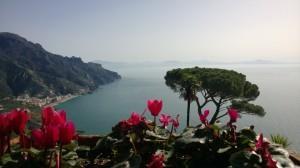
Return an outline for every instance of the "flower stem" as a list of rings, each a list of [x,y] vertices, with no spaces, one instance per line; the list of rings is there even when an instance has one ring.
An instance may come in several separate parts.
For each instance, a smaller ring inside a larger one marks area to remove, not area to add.
[[[172,125],[171,130],[168,140],[168,142],[169,142],[173,133],[174,127],[173,123]]]
[[[43,153],[45,161],[45,166],[46,166],[48,161],[47,157],[48,149],[46,147],[44,150],[44,155]]]
[[[50,154],[49,164],[48,167],[51,168],[52,161],[53,153],[52,151]]]
[[[10,140],[10,135],[8,135],[7,138],[7,150],[10,154],[11,151]]]
[[[60,145],[58,156],[58,162],[60,163],[56,164],[59,166],[56,168],[60,168],[61,167],[61,163],[62,149],[63,145],[61,142]]]
[[[154,116],[154,129],[153,131],[155,134],[156,130],[155,132],[156,128],[156,116]]]
[[[61,149],[59,149],[59,151],[56,151],[55,155],[56,155],[56,168],[60,168],[60,165],[61,165]],[[61,148],[61,147],[60,147]]]
[[[1,135],[0,140],[0,156],[2,156],[4,152],[3,153],[4,149],[4,143],[5,145],[4,141],[5,137],[4,136],[2,137]]]
[[[27,155],[25,151],[26,146],[25,137],[25,136],[22,132],[20,135],[20,142],[22,143],[21,148],[22,146],[21,152],[22,150],[22,156],[24,160],[27,160]]]

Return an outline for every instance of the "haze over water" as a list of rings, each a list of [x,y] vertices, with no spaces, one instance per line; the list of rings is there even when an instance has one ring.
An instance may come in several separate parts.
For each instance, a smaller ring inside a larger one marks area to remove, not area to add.
[[[146,101],[151,98],[162,98],[164,102],[163,113],[167,113],[173,115],[180,114],[180,122],[181,120],[180,130],[184,128],[186,119],[186,102],[179,98],[179,94],[174,92],[165,85],[164,76],[167,70],[182,67],[192,67],[195,65],[178,65],[166,66],[150,64],[146,66],[142,65],[116,66],[103,66],[116,71],[122,75],[122,79],[116,82],[101,87],[91,94],[81,96],[59,105],[56,107],[65,109],[71,119],[75,122],[78,129],[90,133],[99,133],[104,134],[110,132],[113,126],[123,119],[127,119],[132,111],[142,113],[146,107]],[[278,133],[288,137],[292,143],[291,147],[300,151],[300,124],[299,120],[300,116],[300,64],[262,64],[258,65],[248,64],[224,64],[222,65],[197,65],[200,67],[213,67],[229,69],[233,69],[246,75],[248,80],[258,85],[260,90],[260,96],[256,99],[255,103],[263,106],[267,114],[263,117],[244,115],[238,122],[239,127],[242,128],[251,125],[255,125],[256,132],[262,132],[267,136]],[[196,125],[200,123],[196,112],[196,105],[193,101],[191,108],[191,121],[192,125]],[[224,116],[223,123],[226,123],[228,118]],[[148,112],[146,115],[148,119],[152,119]],[[208,104],[207,109],[213,109]]]

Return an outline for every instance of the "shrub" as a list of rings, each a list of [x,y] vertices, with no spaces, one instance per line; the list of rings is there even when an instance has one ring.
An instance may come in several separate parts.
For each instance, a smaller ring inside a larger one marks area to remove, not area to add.
[[[288,138],[279,134],[272,134],[270,135],[271,137],[271,141],[274,143],[282,145],[285,149],[286,148],[290,145],[291,145],[291,144],[288,139]]]

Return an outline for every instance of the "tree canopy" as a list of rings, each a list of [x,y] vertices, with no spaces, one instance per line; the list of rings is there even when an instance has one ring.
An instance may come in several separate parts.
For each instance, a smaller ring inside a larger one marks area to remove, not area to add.
[[[219,113],[229,107],[233,107],[237,109],[242,113],[247,114],[256,114],[262,116],[265,114],[264,109],[260,106],[249,103],[256,99],[260,94],[258,86],[246,80],[246,76],[244,74],[231,70],[222,69],[214,68],[203,68],[195,67],[193,68],[180,68],[171,70],[166,73],[165,77],[166,85],[170,87],[174,92],[179,92],[180,96],[184,98],[187,102],[187,126],[189,126],[189,121],[190,105],[192,101],[196,101],[198,109],[198,113],[201,114],[203,109],[207,103],[212,102],[216,106],[216,110],[210,122],[210,123],[214,123],[218,119],[226,115],[227,114],[221,114]],[[197,94],[201,94],[205,101],[200,103]]]

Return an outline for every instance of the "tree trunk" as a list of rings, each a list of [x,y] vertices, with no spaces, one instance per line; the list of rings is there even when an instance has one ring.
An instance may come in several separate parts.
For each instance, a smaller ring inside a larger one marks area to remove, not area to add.
[[[214,124],[216,122],[218,115],[219,114],[221,105],[219,104],[216,105],[216,110],[210,122],[210,124]]]
[[[198,111],[198,115],[202,114],[202,110],[198,97],[196,95],[195,99],[197,104]]]
[[[189,127],[190,113],[190,108],[191,100],[189,97],[187,100],[187,124],[186,122],[187,126],[188,127]]]

